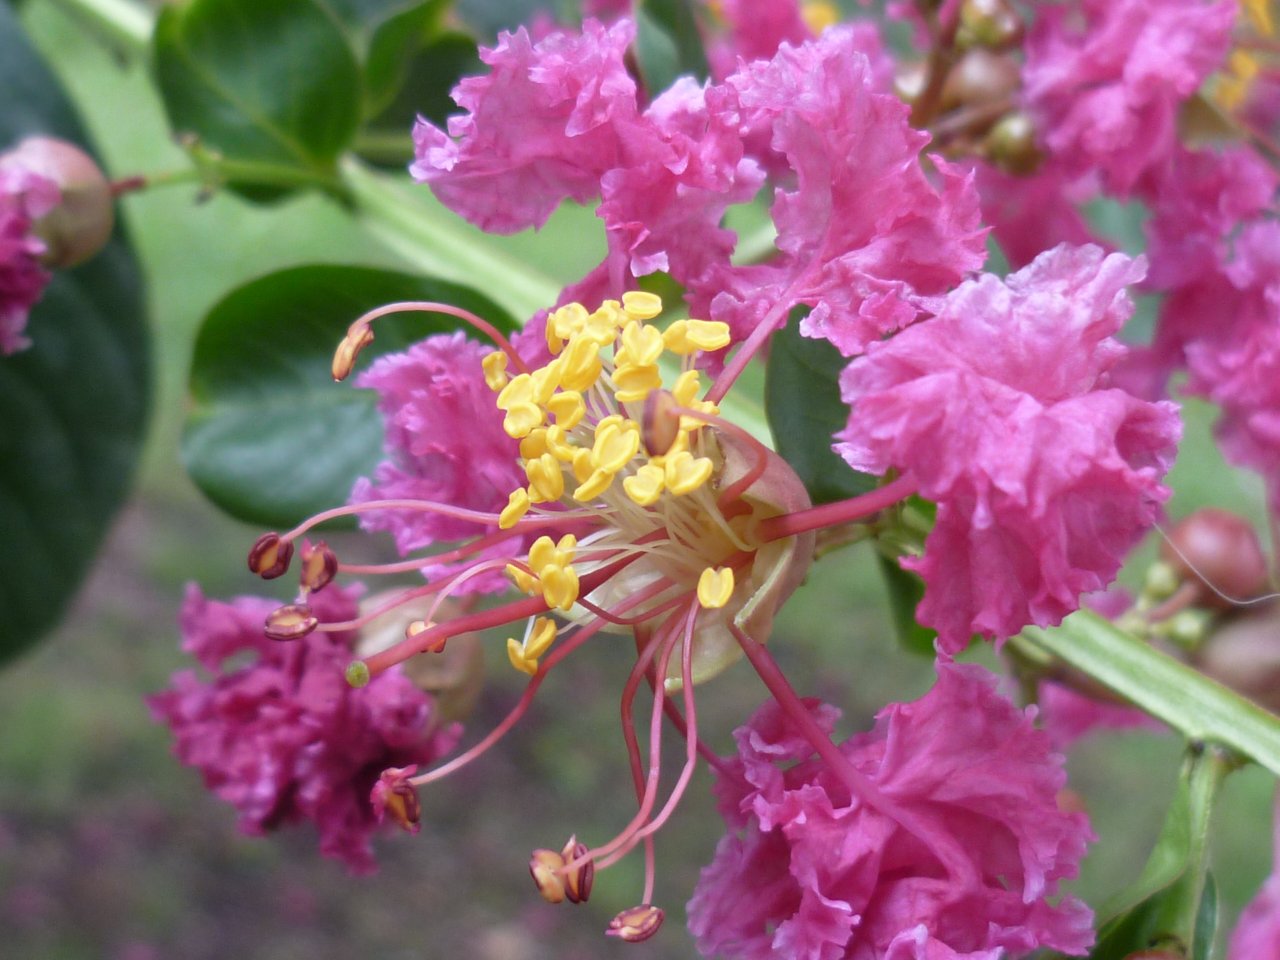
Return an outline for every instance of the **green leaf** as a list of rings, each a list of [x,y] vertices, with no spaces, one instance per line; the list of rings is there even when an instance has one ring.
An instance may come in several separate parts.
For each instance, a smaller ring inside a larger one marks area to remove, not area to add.
[[[421,100],[427,98],[437,101],[442,97],[452,105],[448,95],[464,68],[477,72],[480,66],[474,41],[464,35],[440,31],[439,24],[442,5],[438,0],[429,0],[406,8],[376,25],[370,36],[365,64],[365,117],[375,117],[386,112],[398,98]],[[397,123],[404,119],[403,132],[407,134],[411,128],[415,113],[425,112],[420,103],[413,112],[406,108],[396,119]]]
[[[937,632],[916,622],[916,610],[924,594],[924,582],[915,574],[902,568],[897,561],[883,555],[877,555],[888,593],[891,617],[899,645],[908,652],[931,659],[936,655],[934,644]]]
[[[504,330],[515,329],[511,318],[487,298],[467,288],[437,280],[372,268],[312,265],[273,273],[234,290],[211,310],[198,334],[190,380],[192,403],[182,442],[182,457],[194,481],[213,502],[236,517],[261,525],[286,528],[321,510],[344,504],[357,477],[369,474],[382,457],[382,427],[374,392],[331,381],[332,354],[352,321],[369,309],[400,300],[433,300],[471,310]],[[378,320],[375,342],[364,352],[371,355],[400,350],[429,335],[457,328],[457,320],[437,314],[408,313]]]
[[[786,327],[772,337],[766,375],[765,396],[766,416],[779,453],[792,467],[805,485],[814,504],[833,502],[866,493],[877,485],[876,477],[852,470],[832,449],[832,435],[846,426],[850,410],[840,398],[838,377],[848,361],[828,342],[804,337],[799,333],[799,324],[804,308],[794,309]]]
[[[73,270],[58,272],[31,314],[27,332],[34,346],[0,361],[0,567],[0,661],[7,660],[35,643],[59,618],[84,577],[116,511],[124,502],[143,438],[149,399],[149,350],[138,266],[120,229],[98,257]],[[4,90],[5,108],[0,113],[0,144],[7,144],[43,132],[85,145],[85,134],[52,73],[29,45],[10,8],[0,3],[0,90]]]
[[[203,148],[217,152],[238,167],[231,184],[253,199],[275,199],[287,188],[308,184],[337,188],[336,161],[354,139],[360,115],[361,79],[354,53],[335,16],[315,0],[195,0],[184,6],[166,6],[158,18],[152,43],[155,74],[172,127],[179,134],[194,134]]]
[[[1233,765],[1219,750],[1194,745],[1189,746],[1175,793],[1158,839],[1140,877],[1103,908],[1102,915],[1110,917],[1100,927],[1098,941],[1090,955],[1090,960],[1122,960],[1134,952],[1169,945],[1184,949],[1191,945],[1193,960],[1206,960],[1216,931],[1217,913],[1216,888],[1207,870],[1207,848],[1213,808],[1223,780]]]
[[[390,159],[402,170],[412,156],[411,132],[416,117],[420,115],[442,126],[449,116],[459,111],[451,96],[454,87],[463,75],[478,72],[481,66],[474,41],[460,33],[443,33],[434,37],[399,66],[400,74],[385,80],[371,79],[369,88],[380,82],[385,98],[370,106],[378,111],[360,137],[361,154],[381,159],[366,152],[365,146],[373,136],[398,145],[400,150]],[[371,76],[376,66],[371,58],[369,69]]]
[[[1081,610],[1066,619],[1058,629],[1027,627],[1021,637],[1084,672],[1155,717],[1183,733],[1190,740],[1223,746],[1250,758],[1280,777],[1280,719],[1166,654],[1137,639],[1091,611]]]
[[[680,76],[688,75],[701,82],[708,78],[709,68],[698,27],[688,0],[642,0],[634,6],[637,30],[635,52],[641,75],[651,96],[655,96],[668,88]]]

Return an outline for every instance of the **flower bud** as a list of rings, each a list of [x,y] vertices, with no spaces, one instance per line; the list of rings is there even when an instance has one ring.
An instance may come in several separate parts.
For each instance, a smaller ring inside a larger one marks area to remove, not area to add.
[[[21,166],[52,181],[59,187],[61,201],[35,224],[35,231],[49,248],[43,258],[45,265],[52,268],[69,268],[90,259],[109,241],[114,225],[114,205],[111,186],[93,159],[81,149],[68,142],[48,137],[39,136],[25,139],[0,159],[0,163]]]
[[[383,771],[371,790],[370,799],[377,821],[381,822],[388,816],[407,832],[414,834],[419,833],[421,809],[416,787],[409,779],[417,770],[417,765],[410,765],[403,768],[389,768]]]
[[[319,621],[314,615],[310,606],[304,603],[281,606],[268,615],[265,624],[265,635],[273,640],[286,641],[299,639],[311,633],[316,627]]]
[[[1249,599],[1263,592],[1268,582],[1267,565],[1257,536],[1251,525],[1241,517],[1221,509],[1207,508],[1194,512],[1175,526],[1160,551],[1161,557],[1185,579],[1196,580],[1210,588],[1202,590],[1199,601],[1208,606],[1228,608],[1234,604],[1217,593],[1236,600]]]
[[[1020,71],[1017,63],[1007,55],[994,53],[984,48],[976,48],[967,52],[948,74],[942,91],[941,110],[948,111],[962,106],[997,103],[1013,96],[1020,84]]]
[[[956,44],[962,48],[977,46],[996,48],[1006,48],[1017,43],[1021,39],[1023,28],[1021,18],[1008,0],[964,0],[961,6]]]
[[[587,860],[577,867],[563,873],[562,880],[566,897],[573,903],[582,903],[589,899],[594,879],[595,865],[593,860]],[[578,842],[576,836],[571,836],[560,854],[563,863],[568,864],[588,853],[586,845]]]
[[[646,904],[623,910],[610,921],[606,934],[631,943],[643,942],[651,937],[660,929],[665,917],[664,910],[655,906]]]
[[[352,323],[336,350],[332,363],[331,373],[334,381],[341,381],[347,378],[351,373],[361,350],[373,342],[374,336],[371,326],[367,321],[358,320]]]
[[[1006,172],[1018,175],[1026,175],[1035,171],[1044,158],[1036,145],[1034,127],[1029,117],[1023,112],[1014,112],[1007,115],[996,124],[983,142],[984,154]]]
[[[1261,609],[1251,611],[1222,624],[1195,652],[1192,661],[1203,673],[1271,711],[1280,711],[1280,605],[1270,604]]]
[[[294,550],[293,542],[284,540],[276,533],[270,532],[259,537],[252,547],[248,555],[248,567],[250,571],[267,580],[276,578],[287,572]]]

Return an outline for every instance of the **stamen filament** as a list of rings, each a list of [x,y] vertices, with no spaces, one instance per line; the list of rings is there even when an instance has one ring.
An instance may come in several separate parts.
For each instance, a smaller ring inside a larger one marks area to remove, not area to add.
[[[423,312],[444,314],[463,320],[490,338],[508,357],[520,373],[530,373],[529,369],[508,339],[493,325],[467,310],[447,304],[429,301],[404,301],[385,305],[370,311],[358,318],[355,323],[369,323],[383,316],[403,312]]]
[[[864,519],[908,497],[917,491],[919,485],[909,473],[869,492],[852,498],[762,520],[758,527],[758,534],[762,542],[768,542],[823,528]]]

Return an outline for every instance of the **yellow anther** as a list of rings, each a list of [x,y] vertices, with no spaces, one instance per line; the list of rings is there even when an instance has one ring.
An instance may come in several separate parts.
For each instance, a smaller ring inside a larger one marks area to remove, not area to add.
[[[840,9],[829,0],[802,0],[800,15],[802,20],[811,33],[816,36],[821,34],[829,27],[839,22],[840,18]]]
[[[697,589],[698,600],[702,607],[710,609],[722,608],[728,603],[736,586],[732,567],[713,568],[709,567],[703,570],[699,578]]]
[[[728,325],[721,321],[689,320],[677,320],[667,328],[663,335],[663,341],[667,349],[679,355],[687,355],[699,350],[704,351],[718,350],[728,345],[731,339]]]
[[[1275,26],[1271,10],[1271,0],[1244,0],[1244,5],[1248,18],[1259,33],[1266,37],[1272,37],[1275,32]]]
[[[644,464],[634,475],[627,477],[622,481],[624,490],[631,500],[641,506],[649,506],[656,502],[660,497],[665,485],[665,471],[660,467],[653,464]]]
[[[527,657],[524,652],[523,645],[513,638],[507,638],[507,650],[509,659],[513,667],[519,671],[531,676],[536,674],[538,666],[536,657]]]
[[[524,488],[517,488],[509,494],[508,505],[500,512],[499,525],[500,529],[507,530],[514,526],[528,511],[530,504],[529,498]]]
[[[571,463],[574,476],[577,482],[581,485],[595,472],[591,462],[591,450],[584,448],[577,448],[574,453]],[[578,499],[578,491],[574,492],[575,499]]]
[[[591,462],[594,467],[614,475],[630,462],[639,450],[640,440],[639,426],[632,420],[623,420],[619,422],[603,422],[597,428],[591,455]]]
[[[560,464],[551,453],[544,453],[539,457],[526,463],[526,473],[529,483],[530,501],[536,503],[557,501],[564,495],[564,479]]]
[[[656,327],[634,323],[624,329],[621,336],[622,348],[616,360],[617,366],[629,365],[646,366],[656,364],[663,351],[664,336]]]
[[[564,343],[583,328],[588,316],[586,309],[580,303],[570,303],[552,312],[548,317],[546,325],[546,339],[549,350],[554,355],[559,353],[563,348]]]
[[[519,590],[530,595],[536,594],[539,588],[538,580],[523,569],[513,564],[506,564],[505,571]]]
[[[566,463],[572,462],[579,448],[571,442],[564,428],[557,424],[548,428],[546,435],[547,451],[559,461]]]
[[[568,390],[555,394],[547,404],[547,408],[555,417],[556,424],[566,430],[572,429],[576,424],[580,422],[585,413],[585,406],[581,393],[577,391]]]
[[[543,655],[549,648],[556,637],[557,631],[554,621],[540,617],[535,620],[532,630],[523,645],[524,655],[535,660]]]
[[[505,352],[499,350],[488,354],[482,359],[482,365],[485,382],[493,392],[500,392],[511,381],[506,371],[508,358]]]
[[[496,404],[499,409],[508,410],[513,406],[534,402],[534,389],[533,378],[528,374],[520,374],[509,381],[502,389],[497,397]]]
[[[350,325],[346,334],[336,349],[332,362],[331,373],[334,381],[341,381],[347,378],[352,371],[360,351],[375,339],[369,321],[358,319]]]
[[[586,391],[596,383],[602,370],[602,364],[599,358],[600,344],[586,336],[576,336],[569,343],[560,359],[563,365],[559,384],[567,391]]]
[[[701,387],[701,379],[700,372],[694,368],[682,373],[676,380],[671,392],[675,399],[681,406],[690,407],[696,400]]]
[[[531,403],[521,403],[513,405],[509,408],[503,422],[503,429],[511,437],[515,439],[521,439],[528,436],[534,429],[542,425],[544,421],[543,409]]]
[[[547,428],[539,427],[534,429],[520,441],[520,456],[527,461],[535,459],[548,451],[547,436]]]
[[[577,599],[579,591],[579,582],[577,574],[572,566],[552,566],[543,570],[540,577],[543,597],[548,607],[566,612],[571,609]]]
[[[658,295],[644,291],[630,291],[622,294],[622,307],[628,317],[634,320],[649,320],[660,315],[662,311],[662,300]]]
[[[573,492],[573,499],[584,503],[595,499],[604,493],[612,483],[614,473],[601,469],[595,469],[590,474]]]
[[[625,318],[614,306],[610,306],[614,301],[608,301],[606,305],[590,315],[582,329],[580,336],[592,341],[602,347],[612,344],[617,334],[618,329]]]
[[[571,563],[575,554],[577,543],[576,535],[566,533],[558,542],[553,542],[549,536],[540,536],[532,545],[528,554],[528,566],[541,576],[547,566],[562,566]]]
[[[626,363],[618,366],[613,375],[613,379],[616,387],[615,397],[618,401],[626,403],[644,400],[650,392],[661,387],[661,374],[656,364],[642,366]]]
[[[564,366],[562,358],[557,358],[545,366],[534,371],[532,375],[533,393],[533,402],[540,406],[545,407],[555,391],[561,384],[562,371]]]
[[[664,479],[667,487],[674,495],[679,496],[693,492],[707,482],[713,472],[713,463],[706,457],[695,458],[687,451],[681,451],[664,458],[665,475]]]

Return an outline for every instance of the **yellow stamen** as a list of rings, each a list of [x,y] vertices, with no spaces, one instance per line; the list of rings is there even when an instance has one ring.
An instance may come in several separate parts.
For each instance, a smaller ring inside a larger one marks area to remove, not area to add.
[[[677,321],[671,324],[663,334],[663,341],[667,349],[680,355],[687,355],[697,351],[712,351],[721,349],[730,343],[730,333],[728,325],[722,322],[689,319]]]
[[[535,620],[532,631],[524,644],[524,655],[535,660],[543,655],[555,639],[557,632],[555,622],[549,619],[540,617]]]
[[[564,477],[559,463],[551,453],[546,453],[535,459],[526,463],[526,472],[530,487],[530,501],[535,502],[554,502],[564,495]]]
[[[505,571],[519,590],[529,595],[535,595],[538,591],[538,580],[523,569],[512,564],[506,564]]]
[[[527,657],[521,644],[513,638],[507,638],[507,653],[512,666],[519,671],[531,676],[536,674],[538,666],[536,658]]]
[[[486,355],[482,361],[482,365],[485,382],[493,392],[499,392],[509,383],[510,378],[506,372],[508,360],[507,354],[500,350]]]
[[[640,442],[640,432],[638,424],[630,420],[624,420],[620,422],[602,422],[596,431],[591,456],[591,463],[596,468],[612,475],[621,470],[638,453]]]
[[[547,429],[539,427],[534,429],[520,441],[520,456],[527,461],[536,459],[548,451]]]
[[[517,488],[510,493],[507,506],[500,513],[499,527],[504,530],[512,528],[527,512],[531,504],[525,488]]]
[[[644,291],[630,291],[622,295],[622,308],[630,319],[640,321],[653,319],[661,314],[663,306],[661,298],[656,294]]]
[[[651,464],[645,464],[638,469],[635,475],[627,477],[623,481],[624,490],[631,500],[641,506],[650,506],[658,500],[665,486],[665,472],[661,467]]]
[[[557,424],[565,430],[571,429],[580,422],[585,413],[585,405],[580,392],[571,390],[558,393],[550,399],[547,405],[549,411],[555,416]]]
[[[734,591],[735,583],[733,570],[729,567],[715,568],[708,567],[703,570],[698,582],[697,595],[699,603],[706,609],[718,609],[724,607],[729,601]]]
[[[595,499],[600,496],[608,489],[612,482],[614,474],[602,469],[596,469],[573,491],[573,499],[585,503]],[[574,469],[577,474],[577,464],[575,460]]]
[[[665,482],[668,489],[676,496],[686,495],[700,488],[711,476],[714,466],[708,458],[703,457],[695,458],[687,451],[681,451],[665,457]]]
[[[639,323],[633,323],[624,330],[621,337],[622,348],[616,359],[617,366],[621,367],[625,365],[648,366],[656,364],[663,351],[664,336],[657,328]]]
[[[578,336],[571,340],[562,355],[563,369],[560,379],[560,385],[567,391],[586,391],[596,383],[602,370],[602,363],[599,357],[600,344],[589,338],[584,336]]]

